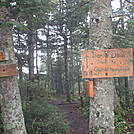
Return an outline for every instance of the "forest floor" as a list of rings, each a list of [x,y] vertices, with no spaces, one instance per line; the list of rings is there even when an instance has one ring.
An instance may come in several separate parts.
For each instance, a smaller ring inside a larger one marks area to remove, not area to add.
[[[49,104],[53,105],[58,107],[58,111],[66,114],[66,116],[65,121],[68,122],[70,127],[66,134],[88,134],[88,127],[89,129],[87,120],[77,109],[77,107],[81,104],[77,102],[68,103],[63,99],[55,99],[50,101],[49,100]]]

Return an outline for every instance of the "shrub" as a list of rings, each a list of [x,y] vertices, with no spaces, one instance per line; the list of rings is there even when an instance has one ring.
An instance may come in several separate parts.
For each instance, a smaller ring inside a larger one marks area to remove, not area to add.
[[[25,122],[28,134],[64,134],[66,130],[67,132],[68,126],[68,125],[64,120],[65,115],[61,114],[62,113],[57,112],[57,107],[50,105],[47,104],[47,94],[43,86],[42,88],[41,85],[36,85],[39,83],[33,83],[26,81],[21,81],[20,85],[22,100],[23,104],[22,104],[25,120]]]
[[[43,102],[39,104],[40,103],[34,102],[30,102],[27,106],[26,111],[24,111],[24,113],[26,124],[27,130],[29,134],[56,134],[56,133],[60,134],[64,134],[65,132],[68,128],[68,124],[64,122],[64,117],[66,117],[62,114],[57,112],[57,108],[55,106],[43,104]]]
[[[115,108],[115,120],[114,118],[115,124],[115,134],[133,134],[131,132],[131,128],[133,124],[132,124],[129,122],[127,120],[128,117],[126,115],[127,112],[121,108],[117,107],[119,108]]]

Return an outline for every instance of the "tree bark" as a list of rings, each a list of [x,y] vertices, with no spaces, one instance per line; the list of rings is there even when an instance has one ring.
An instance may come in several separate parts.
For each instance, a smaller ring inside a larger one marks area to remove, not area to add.
[[[105,79],[104,78],[102,79],[94,79],[95,97],[90,99],[90,115],[89,120],[90,118],[89,125],[89,130],[90,134],[114,134],[114,107],[113,103],[114,97],[114,88],[115,90],[114,82],[113,78],[109,78]],[[111,15],[112,12],[111,7],[111,0],[91,0],[90,3],[90,29],[89,33],[90,38],[89,43],[90,43],[88,47],[90,49],[100,49],[111,48],[113,47],[112,43],[112,39],[111,34],[112,36]]]
[[[22,80],[23,79],[23,75],[22,62],[22,56],[20,55],[19,54],[17,58],[18,62],[18,69],[19,79]]]
[[[28,35],[28,50],[29,52],[28,59],[29,73],[29,80],[34,81],[34,40],[35,36],[32,30],[31,31]]]
[[[127,105],[125,106],[129,107],[130,103],[130,99],[129,95],[130,97],[129,85],[128,81],[128,77],[124,77],[125,81],[125,100]]]
[[[1,104],[2,118],[4,126],[4,134],[26,134],[26,131],[24,121],[24,117],[23,117],[21,101],[17,78],[16,76],[12,76],[14,77],[5,78],[1,78],[0,81],[1,98]]]
[[[67,40],[66,36],[62,37],[64,38],[64,58],[65,62],[64,60],[65,74],[65,87],[67,99],[68,102],[72,101],[71,100],[70,91],[69,87],[68,74],[68,50],[67,46],[68,42],[67,44]]]
[[[62,96],[64,92],[63,89],[62,75],[63,72],[62,71],[62,63],[60,59],[60,56],[58,55],[60,55],[58,51],[59,50],[56,51],[58,60],[57,63],[57,67],[58,65],[57,70],[57,78],[58,90],[57,90],[59,97],[61,94]]]
[[[36,75],[37,73],[36,79],[40,80],[39,76],[40,78],[39,74],[39,70],[38,59],[39,61],[38,56],[38,46],[37,41],[38,43],[38,36],[37,35],[38,33],[36,29]]]
[[[0,78],[0,100],[1,104],[2,118],[4,126],[4,134],[26,134],[26,132],[23,115],[21,101],[18,85],[17,76],[11,76],[7,77],[4,77]],[[14,51],[13,50],[12,33],[12,27],[9,27],[8,25],[8,27],[0,29],[0,50]],[[1,21],[3,22],[0,22],[1,23],[11,22],[10,19],[10,14],[7,8],[5,7],[1,7],[0,11],[1,17]],[[11,61],[6,61],[3,63],[8,64],[14,63],[14,59]]]
[[[28,42],[27,40],[28,46],[28,53],[29,51],[28,58],[28,65],[29,69],[28,67],[29,71],[29,79],[30,81],[34,81],[34,54],[35,40],[35,30],[33,24],[33,18],[31,15],[27,23],[28,25],[29,32],[28,33]]]

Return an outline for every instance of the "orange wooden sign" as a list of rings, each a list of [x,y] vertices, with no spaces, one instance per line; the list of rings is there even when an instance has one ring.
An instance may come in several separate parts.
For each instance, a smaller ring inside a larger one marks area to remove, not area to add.
[[[134,72],[133,71],[133,49],[131,48],[124,48],[120,49],[112,49],[94,50],[89,50],[82,51],[81,55],[82,57],[82,78],[99,78],[116,77],[120,77],[133,76]]]
[[[0,61],[11,60],[12,58],[12,56],[11,51],[1,51],[0,54]]]
[[[0,52],[0,61],[4,61],[6,59],[5,52]]]
[[[94,85],[93,81],[90,81],[89,93],[89,97],[94,97]]]
[[[93,81],[87,80],[85,80],[85,94],[89,96],[90,97],[94,97],[94,85]]]
[[[17,64],[10,64],[8,65],[0,65],[0,77],[5,77],[12,76],[16,76],[17,74],[17,68],[16,70]]]

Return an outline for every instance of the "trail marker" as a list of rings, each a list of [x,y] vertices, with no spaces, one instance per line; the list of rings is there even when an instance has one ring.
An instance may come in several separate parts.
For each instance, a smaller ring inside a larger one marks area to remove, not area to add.
[[[17,75],[17,71],[16,67],[17,69],[17,64],[11,64],[7,65],[0,65],[0,77],[4,77],[15,76]]]
[[[90,96],[88,97],[93,97],[94,95],[94,85],[93,81],[92,81],[88,79],[86,79],[85,82],[85,91],[86,95]]]
[[[0,51],[0,62],[8,60],[11,60],[12,58],[12,56],[11,51]]]
[[[133,76],[134,72],[133,71],[133,49],[131,48],[123,48],[121,49],[112,49],[96,50],[92,50],[86,51],[88,50],[82,51],[81,55],[82,57],[82,78],[101,78],[116,77],[120,77]]]

